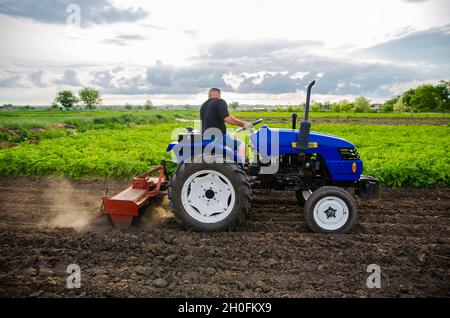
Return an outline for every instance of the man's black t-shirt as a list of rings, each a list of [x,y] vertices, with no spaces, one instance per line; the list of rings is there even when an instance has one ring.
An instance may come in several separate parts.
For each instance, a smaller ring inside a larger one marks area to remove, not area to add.
[[[229,115],[227,103],[222,99],[213,98],[209,99],[201,106],[200,115],[202,123],[202,132],[211,127],[220,129],[223,135],[227,134],[226,133],[226,128],[224,119]]]

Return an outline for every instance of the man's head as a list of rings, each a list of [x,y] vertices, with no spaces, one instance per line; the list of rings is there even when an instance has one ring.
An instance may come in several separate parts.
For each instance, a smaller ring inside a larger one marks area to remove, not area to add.
[[[211,88],[208,93],[208,98],[219,98],[221,97],[221,93],[220,89],[216,88]]]

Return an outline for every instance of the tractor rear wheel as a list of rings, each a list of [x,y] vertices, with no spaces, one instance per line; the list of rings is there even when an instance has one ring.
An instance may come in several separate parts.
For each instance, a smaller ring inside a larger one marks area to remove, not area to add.
[[[345,233],[353,227],[357,217],[357,210],[356,203],[352,196],[345,190],[341,188],[333,186],[324,186],[313,192],[306,201],[304,209],[306,223],[311,230],[318,233]]]
[[[245,173],[239,165],[235,164],[222,164],[186,163],[181,165],[173,175],[169,189],[169,198],[171,208],[177,220],[184,228],[197,231],[214,231],[231,230],[241,223],[250,208],[251,189]]]

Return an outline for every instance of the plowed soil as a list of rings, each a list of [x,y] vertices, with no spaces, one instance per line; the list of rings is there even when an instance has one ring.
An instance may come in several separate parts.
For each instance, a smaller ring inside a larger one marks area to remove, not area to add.
[[[116,193],[126,187],[128,183],[101,181],[73,181],[55,178],[2,178],[0,182],[0,297],[7,297],[225,297],[422,297],[427,296],[450,297],[450,187],[440,187],[433,189],[398,189],[382,188],[379,198],[367,200],[357,198],[359,217],[357,224],[351,233],[343,235],[312,234],[307,228],[303,216],[303,210],[290,192],[274,192],[270,195],[254,195],[251,212],[245,223],[234,232],[210,233],[196,233],[183,231],[164,208],[153,205],[140,221],[129,229],[119,229],[108,226],[85,227],[86,221],[98,208],[106,187],[110,188],[110,193]],[[74,263],[81,267],[81,289],[66,288],[67,266]],[[381,268],[381,288],[368,288],[366,282],[369,275],[367,266],[375,263]]]

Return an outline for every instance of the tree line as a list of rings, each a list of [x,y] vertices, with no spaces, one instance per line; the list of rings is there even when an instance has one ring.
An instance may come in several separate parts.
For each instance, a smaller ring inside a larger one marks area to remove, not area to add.
[[[441,81],[436,85],[429,84],[423,85],[413,89],[410,89],[402,94],[386,101],[383,106],[383,112],[390,112],[450,112],[450,81]]]
[[[56,96],[53,101],[51,107],[53,109],[64,109],[68,110],[76,105],[77,103],[82,102],[87,109],[92,109],[98,105],[102,103],[101,94],[97,89],[90,87],[85,87],[78,92],[78,96],[70,90],[62,90],[58,91]]]
[[[353,101],[345,100],[333,103],[327,102],[320,103],[318,102],[312,102],[311,109],[314,112],[356,112],[356,113],[371,112],[450,112],[450,81],[441,81],[436,85],[428,84],[423,85],[408,90],[401,95],[396,96],[387,100],[382,104],[371,104],[369,100],[362,96],[357,98]],[[298,106],[288,106],[287,111],[296,111],[305,109],[303,104]],[[280,111],[286,110],[286,107],[278,107]]]
[[[64,109],[68,110],[76,105],[81,102],[83,103],[86,109],[93,109],[97,106],[101,104],[102,100],[100,91],[94,88],[90,87],[85,87],[78,92],[78,96],[70,90],[64,90],[58,91],[56,96],[52,102],[51,109]],[[149,109],[153,108],[153,103],[149,100],[147,100],[142,107],[144,109]],[[125,109],[133,109],[137,107],[127,103],[124,105]]]
[[[356,98],[353,102],[345,100],[333,103],[326,102],[322,103],[313,102],[310,109],[314,112],[354,112],[358,113],[369,112],[450,112],[450,81],[441,81],[436,84],[427,84],[414,88],[408,90],[402,94],[389,99],[383,104],[371,104],[369,100],[363,96]],[[92,109],[101,103],[101,92],[91,87],[85,87],[78,92],[78,96],[70,90],[62,90],[58,92],[52,104],[52,109],[70,109],[80,102],[84,104],[87,109]],[[305,106],[288,106],[287,111],[297,111]],[[142,108],[149,109],[153,108],[152,102],[148,99]],[[239,107],[239,102],[231,102],[230,106],[233,110]],[[134,107],[127,103],[124,109],[131,109]],[[281,111],[286,108],[278,107]]]

